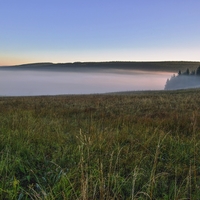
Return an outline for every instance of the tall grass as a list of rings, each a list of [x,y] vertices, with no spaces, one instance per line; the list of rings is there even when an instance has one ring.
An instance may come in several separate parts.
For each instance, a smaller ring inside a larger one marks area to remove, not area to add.
[[[199,90],[184,90],[186,91],[149,92],[118,95],[92,95],[45,97],[0,97],[0,104],[0,199],[131,199],[200,199],[200,161],[199,157],[200,149],[200,114],[199,110],[200,100]]]

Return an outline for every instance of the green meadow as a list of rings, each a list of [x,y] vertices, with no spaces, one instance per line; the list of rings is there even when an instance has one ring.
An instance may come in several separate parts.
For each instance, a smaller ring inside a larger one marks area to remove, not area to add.
[[[118,199],[143,200],[154,199],[158,200],[185,199],[200,199],[200,89],[193,90],[165,91],[122,93],[117,94],[53,96],[33,97],[0,97],[0,199],[44,199],[48,200],[61,199]]]

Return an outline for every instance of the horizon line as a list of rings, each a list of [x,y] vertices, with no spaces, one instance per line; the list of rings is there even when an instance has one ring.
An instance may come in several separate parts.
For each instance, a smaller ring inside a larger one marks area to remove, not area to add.
[[[89,63],[87,64],[92,63],[151,63],[168,62],[192,62],[190,63],[198,62],[196,63],[200,62],[200,60],[150,60],[146,61],[142,60],[132,61],[117,61],[111,60],[113,61],[82,61],[66,62],[47,62],[49,61],[41,62],[30,62],[17,64],[5,65],[0,65],[0,67],[18,66],[25,65],[29,65],[46,64],[74,64]]]

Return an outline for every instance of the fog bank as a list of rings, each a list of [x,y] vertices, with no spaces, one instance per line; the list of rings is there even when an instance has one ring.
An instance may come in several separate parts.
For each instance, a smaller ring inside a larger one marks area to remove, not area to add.
[[[71,94],[82,94],[103,93],[123,91],[153,90],[163,90],[167,79],[171,76],[171,73],[163,72],[154,72],[133,70],[113,69],[91,69],[84,68],[78,69],[66,68],[64,71],[63,68],[56,68],[56,70],[52,70],[47,68],[43,70],[33,68],[25,69],[13,68],[15,67],[10,68],[0,68],[0,96],[27,96],[48,95]]]

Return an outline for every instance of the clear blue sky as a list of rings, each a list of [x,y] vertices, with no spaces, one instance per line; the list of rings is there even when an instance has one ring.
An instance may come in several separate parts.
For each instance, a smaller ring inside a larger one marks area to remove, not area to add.
[[[0,0],[0,65],[4,65],[35,62],[56,62],[95,61],[142,61],[177,60],[200,60],[200,0],[194,0],[122,0],[37,0],[29,1],[25,0]]]

